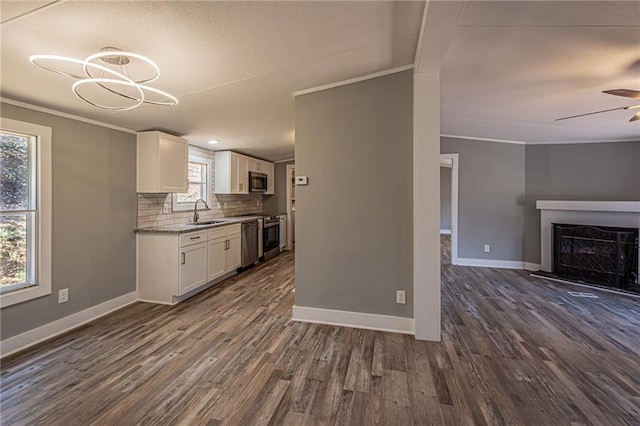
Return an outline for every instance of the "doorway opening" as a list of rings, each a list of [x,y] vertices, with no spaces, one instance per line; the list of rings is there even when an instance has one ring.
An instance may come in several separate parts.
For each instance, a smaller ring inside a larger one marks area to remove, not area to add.
[[[440,199],[441,215],[440,231],[441,235],[450,235],[450,264],[454,265],[458,265],[458,193],[459,167],[458,162],[459,158],[459,154],[440,154],[440,176],[441,180],[440,185],[441,195]]]
[[[294,249],[295,243],[295,164],[288,164],[286,167],[286,180],[287,184],[286,189],[287,206],[286,210],[287,218],[287,240],[286,249],[290,250]]]

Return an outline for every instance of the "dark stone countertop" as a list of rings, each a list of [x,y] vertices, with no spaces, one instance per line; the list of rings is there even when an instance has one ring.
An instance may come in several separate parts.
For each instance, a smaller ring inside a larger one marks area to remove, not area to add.
[[[138,228],[134,229],[134,233],[145,234],[143,233],[166,234],[179,234],[193,232],[234,224],[253,221],[264,216],[261,215],[254,215],[250,216],[231,217],[225,218],[213,219],[211,220],[222,221],[224,222],[204,225],[198,225],[180,224]],[[208,222],[206,219],[201,222]]]

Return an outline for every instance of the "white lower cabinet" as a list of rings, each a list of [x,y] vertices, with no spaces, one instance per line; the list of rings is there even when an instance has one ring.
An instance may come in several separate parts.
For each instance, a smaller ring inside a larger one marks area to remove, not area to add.
[[[200,288],[205,288],[214,281],[223,279],[233,274],[241,263],[241,224],[234,224],[185,234],[153,233],[137,233],[137,260],[138,294],[140,300],[155,303],[174,304],[193,294]]]
[[[226,256],[227,270],[234,270],[240,268],[241,264],[241,240],[240,233],[230,237]]]
[[[222,276],[226,273],[226,247],[227,241],[223,238],[208,242],[208,279],[213,280]]]
[[[239,268],[241,264],[241,240],[240,236],[241,232],[241,224],[233,225],[211,229],[208,235],[208,266],[209,274],[208,279],[213,280]]]
[[[181,260],[178,291],[178,296],[183,295],[205,284],[209,281],[207,274],[207,264],[208,252],[206,243],[201,243],[190,246],[181,248]]]

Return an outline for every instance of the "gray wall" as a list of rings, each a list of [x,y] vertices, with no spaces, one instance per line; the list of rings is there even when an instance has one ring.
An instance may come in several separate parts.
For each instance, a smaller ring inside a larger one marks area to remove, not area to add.
[[[558,145],[526,145],[526,198],[525,221],[525,262],[540,263],[540,212],[535,207],[536,200],[576,200],[599,201],[640,201],[640,141],[619,143],[568,144]]]
[[[2,117],[52,127],[52,294],[47,296],[4,308],[0,312],[1,338],[5,339],[43,325],[136,290],[135,273],[135,240],[133,231],[136,215],[135,171],[136,167],[135,135],[130,134],[2,103]],[[60,288],[69,288],[69,303],[57,304],[57,293]]]
[[[525,191],[525,149],[524,145],[458,139],[442,137],[441,142],[441,153],[459,153],[458,242],[458,254],[460,258],[523,261],[523,231],[524,217],[523,206]],[[491,245],[491,253],[485,253],[483,249],[485,244]]]
[[[296,97],[296,175],[309,177],[309,185],[296,187],[296,305],[301,306],[409,317],[413,317],[413,266],[412,183],[413,89],[412,70]],[[406,305],[395,304],[395,289],[406,290]]]
[[[275,194],[270,196],[265,196],[263,205],[264,207],[264,212],[283,213],[287,213],[287,208],[286,191],[287,187],[286,170],[286,166],[289,165],[296,164],[294,160],[275,164]]]
[[[441,230],[451,230],[451,175],[452,169],[449,167],[444,167],[440,166],[440,205],[441,209],[440,214],[440,218],[441,222],[440,227]]]

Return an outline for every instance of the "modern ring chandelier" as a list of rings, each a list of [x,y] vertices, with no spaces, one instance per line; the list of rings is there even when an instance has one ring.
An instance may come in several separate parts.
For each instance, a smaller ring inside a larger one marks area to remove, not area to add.
[[[43,54],[34,55],[29,58],[32,63],[46,70],[79,80],[72,85],[73,93],[80,99],[96,107],[113,111],[121,111],[133,109],[145,103],[154,105],[173,106],[178,104],[178,99],[169,93],[151,87],[145,84],[156,81],[160,74],[158,66],[148,58],[137,53],[125,52],[113,47],[104,47],[100,52],[90,55],[85,60],[63,56]],[[146,68],[149,75],[135,79],[131,75],[129,67],[135,60],[137,65]],[[99,99],[103,89],[102,95],[116,95],[118,99],[124,98],[124,105],[112,105]],[[73,72],[66,70],[62,67],[71,65],[77,69]]]

